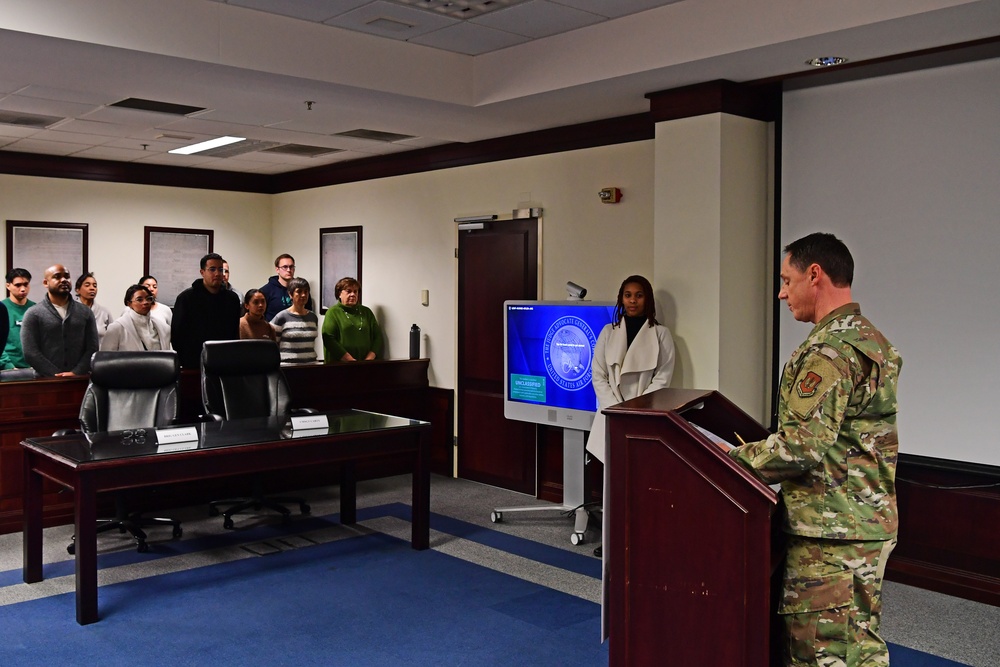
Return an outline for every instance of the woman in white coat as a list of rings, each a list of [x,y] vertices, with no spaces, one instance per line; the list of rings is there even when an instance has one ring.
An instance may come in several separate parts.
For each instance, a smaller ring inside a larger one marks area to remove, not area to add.
[[[143,285],[133,285],[127,289],[124,300],[127,307],[123,315],[109,325],[106,333],[100,344],[100,350],[123,351],[170,350],[170,328],[163,321],[150,316],[150,311],[155,299],[148,288]]]
[[[593,364],[593,385],[599,404],[586,449],[602,463],[606,461],[606,440],[605,417],[600,411],[624,401],[669,386],[674,366],[674,344],[669,330],[656,321],[654,296],[649,281],[642,276],[635,275],[627,277],[619,289],[613,323],[604,326],[595,345]]]
[[[620,286],[612,323],[603,328],[596,342],[592,367],[592,382],[598,401],[598,408],[585,449],[604,464],[605,511],[610,487],[610,473],[606,453],[606,418],[600,411],[619,403],[668,386],[672,377],[675,353],[672,337],[667,327],[658,323],[655,317],[655,301],[651,285],[644,276],[633,275],[626,278]],[[602,546],[595,549],[595,556],[602,556]],[[604,530],[607,531],[607,513],[604,517]]]

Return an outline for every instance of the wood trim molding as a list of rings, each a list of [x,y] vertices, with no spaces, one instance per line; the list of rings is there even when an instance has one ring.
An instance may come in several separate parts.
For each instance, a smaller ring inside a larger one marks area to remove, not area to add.
[[[601,146],[653,139],[655,130],[648,113],[602,120],[468,143],[455,143],[319,167],[274,176],[274,192],[279,193],[312,188],[430,171]]]
[[[0,150],[0,173],[16,175],[123,183],[271,194],[271,176],[214,170],[156,165],[26,153]]]
[[[741,84],[724,80],[718,80],[647,94],[646,98],[650,100],[650,115],[654,123],[715,113],[725,113],[768,122],[776,120],[780,114],[781,102],[781,85],[775,83],[761,84]]]

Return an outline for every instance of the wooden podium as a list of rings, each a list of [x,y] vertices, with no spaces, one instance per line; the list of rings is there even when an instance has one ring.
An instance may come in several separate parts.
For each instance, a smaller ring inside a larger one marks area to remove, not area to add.
[[[772,649],[772,574],[781,580],[780,514],[777,494],[734,462],[694,424],[729,442],[739,444],[736,434],[748,442],[767,437],[768,431],[716,391],[664,389],[604,410],[608,418],[610,489],[605,489],[608,534],[604,541],[608,561],[607,604],[610,638],[610,666],[662,665],[669,666],[716,665],[730,667],[767,667],[782,651]]]

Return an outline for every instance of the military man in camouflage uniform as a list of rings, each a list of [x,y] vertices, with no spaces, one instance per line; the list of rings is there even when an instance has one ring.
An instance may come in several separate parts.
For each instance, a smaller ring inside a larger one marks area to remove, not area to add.
[[[881,584],[886,561],[896,542],[897,518],[894,477],[897,458],[896,385],[902,359],[886,338],[861,314],[858,304],[852,301],[853,260],[847,247],[833,235],[814,233],[788,245],[782,266],[779,298],[786,301],[795,319],[816,325],[786,365],[781,379],[777,432],[766,439],[733,449],[729,454],[767,483],[780,482],[787,512],[785,529],[789,536],[780,609],[786,628],[786,664],[823,666],[889,665],[888,649],[878,633],[881,607]]]

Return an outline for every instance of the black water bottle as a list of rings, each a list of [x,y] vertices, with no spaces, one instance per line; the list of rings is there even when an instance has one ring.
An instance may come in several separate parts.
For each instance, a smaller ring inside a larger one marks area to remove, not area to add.
[[[420,329],[415,323],[411,327],[409,337],[409,359],[420,359]]]

